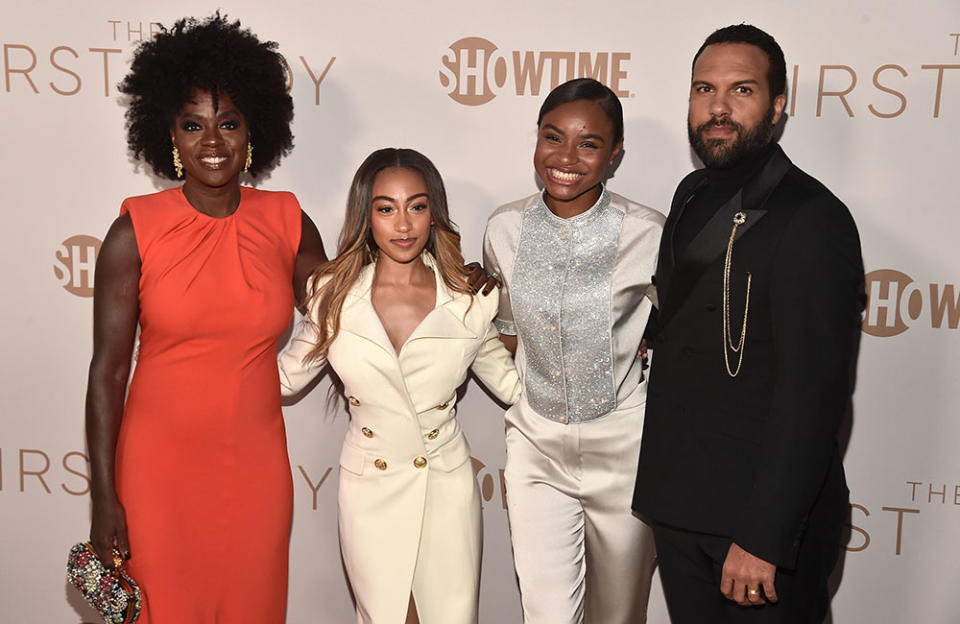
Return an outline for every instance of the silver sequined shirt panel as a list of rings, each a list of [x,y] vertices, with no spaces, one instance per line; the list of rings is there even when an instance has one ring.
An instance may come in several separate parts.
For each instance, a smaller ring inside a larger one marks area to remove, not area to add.
[[[539,413],[553,420],[576,422],[593,419],[612,411],[616,405],[611,344],[611,282],[623,215],[609,206],[609,196],[604,192],[595,206],[586,212],[569,219],[559,219],[541,202],[524,213],[514,270],[512,305],[519,336],[525,346],[526,358],[525,390],[529,404]]]
[[[638,390],[646,395],[637,349],[656,295],[651,283],[664,219],[663,214],[605,190],[597,204],[584,214],[564,221],[548,211],[539,194],[502,206],[489,218],[484,241],[484,265],[500,274],[503,284],[497,321],[501,333],[518,335],[517,365],[524,383],[524,396],[513,409],[528,409],[559,423],[576,423],[601,417],[614,410]]]

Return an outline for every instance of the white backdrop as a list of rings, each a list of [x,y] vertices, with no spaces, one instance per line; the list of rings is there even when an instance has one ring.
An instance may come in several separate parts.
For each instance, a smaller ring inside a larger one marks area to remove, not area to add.
[[[125,72],[134,41],[150,36],[150,24],[224,9],[264,38],[277,40],[292,69],[296,149],[260,187],[295,191],[333,251],[351,174],[369,151],[387,145],[415,147],[432,158],[445,177],[454,218],[462,229],[466,258],[478,259],[485,218],[496,206],[535,190],[532,161],[538,105],[553,84],[589,70],[621,93],[626,117],[626,155],[610,186],[613,190],[665,212],[677,181],[692,167],[684,126],[691,56],[715,27],[747,20],[773,33],[786,52],[790,90],[784,147],[793,161],[826,184],[849,205],[860,227],[871,298],[861,351],[851,435],[845,463],[852,494],[852,528],[831,615],[836,623],[958,622],[957,567],[960,544],[960,456],[957,452],[960,368],[957,150],[960,125],[960,3],[950,0],[916,2],[825,0],[798,2],[736,0],[721,5],[659,1],[381,2],[322,3],[292,0],[255,1],[56,2],[4,2],[0,8],[0,122],[3,237],[2,370],[0,377],[0,619],[4,622],[94,622],[95,616],[63,581],[66,550],[88,533],[88,474],[83,433],[83,396],[91,345],[92,259],[123,198],[166,187],[131,160],[125,148],[123,109],[115,87]],[[286,412],[295,496],[288,622],[349,622],[352,609],[338,553],[336,526],[336,463],[347,416],[341,404],[327,406],[325,382]],[[513,574],[500,476],[504,460],[502,412],[472,383],[460,408],[485,500],[485,540],[480,622],[520,622],[519,599]],[[668,622],[658,586],[651,602],[650,622]]]

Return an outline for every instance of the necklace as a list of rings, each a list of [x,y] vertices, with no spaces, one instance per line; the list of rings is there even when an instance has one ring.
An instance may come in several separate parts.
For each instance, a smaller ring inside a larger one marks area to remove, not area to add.
[[[723,345],[724,361],[729,377],[735,377],[739,374],[742,364],[743,356],[745,349],[745,343],[752,277],[751,273],[747,271],[747,284],[743,320],[739,340],[735,343],[731,334],[730,307],[729,303],[730,295],[729,281],[732,263],[733,244],[738,227],[746,222],[747,217],[744,212],[737,212],[733,218],[733,226],[728,243],[724,266],[722,303]],[[728,350],[740,354],[734,371],[731,367]]]

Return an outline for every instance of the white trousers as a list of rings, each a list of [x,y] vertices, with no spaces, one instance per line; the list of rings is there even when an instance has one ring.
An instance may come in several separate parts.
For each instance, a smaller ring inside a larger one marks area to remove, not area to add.
[[[507,458],[505,475],[511,536],[525,624],[635,624],[645,622],[651,580],[656,560],[652,530],[630,511],[638,460],[646,394],[638,389],[614,411],[600,419],[574,424],[561,424],[537,415],[523,399],[508,411],[506,429]]]

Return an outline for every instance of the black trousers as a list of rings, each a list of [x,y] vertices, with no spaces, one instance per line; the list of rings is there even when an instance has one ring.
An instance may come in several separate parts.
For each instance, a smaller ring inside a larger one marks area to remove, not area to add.
[[[759,606],[741,606],[723,596],[720,590],[722,567],[731,542],[730,538],[688,531],[654,523],[653,528],[658,556],[660,575],[672,624],[822,624],[829,604],[828,578],[836,563],[839,553],[839,539],[823,539],[810,535],[805,536],[800,548],[796,570],[777,570],[774,582],[779,601]]]

